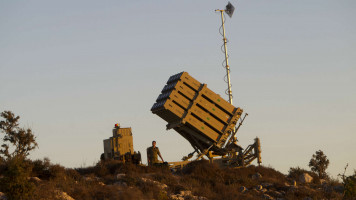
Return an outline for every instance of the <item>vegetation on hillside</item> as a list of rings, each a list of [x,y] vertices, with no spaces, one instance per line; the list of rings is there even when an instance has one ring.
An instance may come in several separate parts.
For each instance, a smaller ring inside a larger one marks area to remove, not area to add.
[[[340,175],[343,182],[341,183],[328,177],[325,171],[330,162],[321,151],[317,151],[310,162],[312,172],[299,167],[291,168],[287,176],[270,167],[260,166],[250,166],[243,168],[236,168],[222,167],[204,160],[190,163],[182,169],[172,172],[168,167],[149,167],[141,165],[125,164],[115,160],[106,160],[100,161],[94,166],[72,169],[66,168],[58,164],[51,163],[49,157],[41,160],[31,160],[26,158],[32,150],[37,147],[36,139],[31,130],[19,127],[19,117],[7,110],[1,114],[0,128],[3,140],[3,144],[0,153],[0,198],[4,193],[9,200],[16,199],[24,200],[29,199],[67,199],[86,200],[91,199],[102,200],[121,199],[125,200],[134,199],[156,199],[160,200],[177,199],[197,199],[201,200],[214,199],[220,200],[229,199],[303,199],[307,198],[314,199],[354,199],[356,195],[356,173],[352,176]],[[306,173],[312,177],[312,182],[301,181],[300,177],[304,177]]]
[[[0,167],[2,176],[3,176],[0,180],[0,191],[5,192],[9,199],[32,199],[35,186],[27,179],[30,175],[32,168],[32,166],[26,161],[26,157],[30,154],[28,153],[38,146],[35,140],[35,136],[33,134],[31,129],[19,128],[19,122],[20,117],[15,115],[10,111],[5,111],[1,113],[1,117],[5,120],[0,120],[0,131],[4,134],[2,137],[3,142],[1,146],[0,153],[1,167]]]

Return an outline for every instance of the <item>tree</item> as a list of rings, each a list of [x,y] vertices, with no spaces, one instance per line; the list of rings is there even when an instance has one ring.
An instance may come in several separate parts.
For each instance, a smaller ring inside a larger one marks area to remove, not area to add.
[[[15,116],[15,114],[10,111],[5,111],[1,113],[1,117],[5,119],[0,122],[0,132],[4,133],[3,140],[4,143],[1,146],[0,152],[0,156],[3,155],[6,160],[17,157],[20,157],[24,159],[28,156],[30,151],[34,149],[38,146],[37,142],[35,141],[36,137],[33,134],[31,129],[20,128],[18,122],[20,118],[19,116]],[[14,148],[13,152],[10,152],[10,147],[13,146]]]
[[[4,133],[3,140],[0,151],[0,157],[2,172],[1,172],[3,176],[0,180],[0,187],[2,191],[6,193],[7,197],[11,200],[16,199],[22,200],[33,199],[34,185],[28,181],[32,168],[28,161],[26,163],[26,158],[31,150],[35,149],[38,145],[35,140],[36,138],[33,134],[31,129],[20,128],[18,122],[20,118],[19,116],[15,116],[11,111],[5,111],[0,114],[0,116],[5,119],[0,121],[0,133]]]
[[[316,153],[312,155],[312,157],[309,163],[309,166],[313,172],[315,172],[318,174],[319,178],[326,178],[328,177],[326,171],[327,168],[329,164],[329,160],[328,160],[326,155],[322,152],[324,151],[318,150],[320,151],[316,151]]]

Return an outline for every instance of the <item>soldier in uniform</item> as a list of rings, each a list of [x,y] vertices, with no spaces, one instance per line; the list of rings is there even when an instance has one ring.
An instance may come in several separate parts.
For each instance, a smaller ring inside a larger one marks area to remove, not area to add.
[[[152,141],[152,146],[148,148],[147,147],[147,151],[148,165],[150,166],[154,165],[158,163],[159,163],[158,159],[158,155],[161,159],[163,163],[164,161],[161,155],[158,147],[156,147],[156,141]]]

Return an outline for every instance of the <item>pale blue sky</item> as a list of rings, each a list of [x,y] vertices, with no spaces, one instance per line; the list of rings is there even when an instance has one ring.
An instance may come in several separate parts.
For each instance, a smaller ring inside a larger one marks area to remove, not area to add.
[[[34,129],[40,148],[32,153],[31,158],[49,157],[53,162],[69,167],[87,166],[97,162],[103,150],[102,140],[111,136],[111,130],[116,121],[133,129],[135,150],[141,151],[146,162],[145,148],[155,139],[166,161],[177,161],[192,151],[191,147],[177,132],[165,130],[166,122],[151,113],[150,109],[170,75],[186,70],[200,82],[207,83],[209,88],[223,96],[226,85],[223,79],[225,72],[221,65],[224,56],[220,50],[222,39],[218,32],[221,17],[213,10],[224,8],[228,1],[0,1],[0,111],[10,110],[21,116],[21,124]],[[293,1],[279,0],[242,0],[230,2],[236,7],[234,16],[226,22],[232,81],[235,104],[250,114],[238,134],[241,146],[246,147],[257,135],[261,139],[263,164],[271,166],[286,173],[290,167],[300,166],[306,168],[313,153],[321,148],[330,159],[329,173],[334,176],[342,172],[346,162],[350,164],[349,172],[356,168],[356,22],[356,1],[304,0]]]

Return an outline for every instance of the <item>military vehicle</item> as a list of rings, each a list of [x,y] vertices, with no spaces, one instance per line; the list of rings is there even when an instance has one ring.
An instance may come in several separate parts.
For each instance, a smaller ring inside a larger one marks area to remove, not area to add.
[[[260,152],[261,154],[260,141],[256,138],[254,144],[248,146],[245,150],[237,144],[235,136],[237,131],[247,115],[241,117],[243,111],[240,107],[235,107],[220,96],[209,89],[206,84],[202,84],[191,76],[186,72],[182,72],[170,77],[151,109],[152,112],[168,122],[167,129],[173,129],[188,141],[195,151],[187,156],[183,157],[182,162],[170,162],[171,168],[180,167],[190,162],[189,159],[193,157],[194,153],[198,153],[196,160],[206,156],[213,162],[215,157],[220,157],[214,161],[219,162],[225,165],[240,166],[245,166],[250,164],[253,160],[257,158],[257,163],[261,163]],[[239,126],[235,127],[239,120]]]
[[[103,160],[112,159],[121,161],[124,163],[131,162],[129,163],[140,164],[141,162],[141,155],[139,151],[137,153],[134,151],[133,144],[133,140],[131,127],[125,128],[120,127],[120,124],[117,123],[113,129],[113,136],[108,139],[103,140],[104,148],[104,152],[101,156],[101,160]]]

